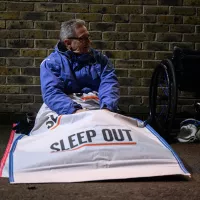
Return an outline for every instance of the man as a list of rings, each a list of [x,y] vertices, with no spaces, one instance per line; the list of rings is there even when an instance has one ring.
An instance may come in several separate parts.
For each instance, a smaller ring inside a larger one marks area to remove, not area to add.
[[[41,82],[42,96],[45,103],[51,110],[55,111],[58,115],[78,113],[86,110],[82,108],[82,106],[71,99],[69,95],[73,93],[86,93],[94,91],[97,91],[100,102],[100,109],[106,109],[112,111],[117,112],[119,96],[119,84],[112,64],[106,56],[95,50],[90,47],[91,43],[89,37],[89,33],[85,25],[85,21],[78,19],[74,19],[63,23],[62,22],[60,33],[60,40],[55,49],[41,64],[40,76]]]

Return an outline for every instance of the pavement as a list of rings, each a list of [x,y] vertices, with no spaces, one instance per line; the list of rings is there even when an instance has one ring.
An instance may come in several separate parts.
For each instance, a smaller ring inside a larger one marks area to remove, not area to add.
[[[192,178],[188,179],[178,176],[173,176],[152,178],[134,179],[122,180],[102,181],[94,182],[54,184],[15,184],[13,185],[9,183],[7,178],[0,178],[0,200],[47,200],[45,199],[52,200],[98,200],[108,199],[115,200],[129,200],[136,199],[143,200],[150,199],[154,200],[161,199],[179,200],[181,199],[200,200],[200,143],[185,144],[175,143],[170,145],[180,157],[188,171],[192,174]],[[0,126],[0,160],[2,157],[9,138],[11,126]]]

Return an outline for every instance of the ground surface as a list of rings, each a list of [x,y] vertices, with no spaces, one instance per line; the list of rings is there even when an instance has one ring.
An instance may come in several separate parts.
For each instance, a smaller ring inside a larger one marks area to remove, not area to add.
[[[0,180],[0,200],[38,200],[42,199],[55,200],[77,200],[116,199],[128,200],[131,199],[150,199],[154,200],[159,199],[168,199],[172,200],[179,199],[196,200],[200,199],[200,143],[196,144],[172,144],[173,148],[182,160],[188,170],[192,175],[191,180],[186,180],[180,177],[171,177],[147,179],[105,181],[99,182],[76,183],[56,184],[25,184],[11,185],[8,183],[8,179],[2,178]],[[0,126],[0,160],[6,147],[10,132],[10,126]]]

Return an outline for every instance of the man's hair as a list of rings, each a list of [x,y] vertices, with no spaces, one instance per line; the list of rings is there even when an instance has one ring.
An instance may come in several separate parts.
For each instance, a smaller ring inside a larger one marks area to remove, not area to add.
[[[85,25],[85,21],[80,19],[74,19],[64,22],[62,22],[60,32],[60,40],[63,41],[68,38],[72,37],[76,37],[75,32],[75,28],[79,26],[83,26]]]

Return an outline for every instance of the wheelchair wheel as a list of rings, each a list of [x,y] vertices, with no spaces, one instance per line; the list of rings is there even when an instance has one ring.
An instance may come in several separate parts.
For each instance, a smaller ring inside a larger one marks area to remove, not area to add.
[[[163,60],[156,68],[153,73],[150,86],[149,102],[150,110],[150,114],[151,124],[154,129],[167,140],[170,139],[170,133],[172,129],[172,125],[175,117],[177,106],[177,92],[176,79],[175,74],[174,67],[171,61],[171,60],[166,59],[168,60]]]

